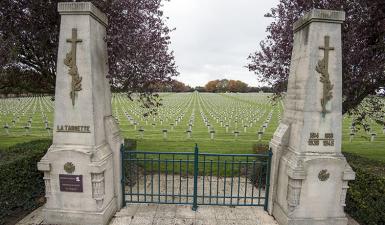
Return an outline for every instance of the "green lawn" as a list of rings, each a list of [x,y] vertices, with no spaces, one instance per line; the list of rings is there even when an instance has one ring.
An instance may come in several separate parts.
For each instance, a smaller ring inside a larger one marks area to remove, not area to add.
[[[114,115],[118,120],[124,138],[138,139],[138,149],[149,151],[193,151],[196,142],[199,146],[200,152],[225,153],[252,153],[252,147],[254,143],[262,142],[267,144],[279,123],[279,119],[282,114],[282,103],[274,104],[270,102],[268,94],[259,94],[255,93],[241,94],[180,93],[180,94],[167,93],[161,95],[163,99],[163,105],[159,110],[158,115],[146,117],[142,116],[145,111],[137,102],[131,102],[122,95],[115,94],[112,102]],[[3,127],[0,133],[0,148],[5,148],[17,143],[38,139],[50,139],[49,133],[45,128],[47,122],[52,129],[53,115],[53,104],[48,97],[38,98],[4,99],[0,99],[0,124],[10,126],[8,135]],[[355,153],[373,159],[385,162],[385,135],[382,131],[382,127],[373,122],[371,130],[377,134],[374,142],[370,141],[371,133],[360,131],[356,134],[352,142],[349,141],[351,118],[345,117],[343,125],[343,151]],[[261,130],[264,124],[268,124],[259,142],[257,132]],[[192,134],[190,139],[186,132],[192,123]],[[25,127],[29,120],[33,122],[27,133]],[[210,136],[209,130],[215,130],[213,141]],[[163,129],[167,129],[167,139],[163,135]],[[144,131],[142,139],[139,131],[141,127]],[[239,136],[235,136],[234,131],[239,131]],[[230,125],[226,133],[226,124]],[[205,123],[210,124],[208,128]]]
[[[357,154],[367,158],[379,161],[385,163],[385,142],[381,142],[377,141],[379,142],[369,142],[371,143],[365,142],[344,143],[343,143],[342,147],[342,151],[344,152],[348,152]]]
[[[0,135],[0,148],[4,149],[19,143],[32,141],[35,140],[48,139],[48,137],[44,137],[36,135],[34,136],[6,136],[2,135],[1,137]]]

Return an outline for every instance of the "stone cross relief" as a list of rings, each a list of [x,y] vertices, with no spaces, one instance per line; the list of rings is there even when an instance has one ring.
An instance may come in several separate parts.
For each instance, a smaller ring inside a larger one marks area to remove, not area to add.
[[[324,40],[324,47],[319,47],[319,49],[324,50],[324,58],[318,61],[318,63],[316,67],[316,71],[321,74],[320,81],[323,85],[323,96],[321,100],[322,111],[322,115],[324,118],[327,112],[326,108],[326,104],[332,99],[333,95],[332,88],[333,90],[334,85],[331,84],[330,78],[328,70],[329,58],[329,52],[334,49],[334,47],[330,47],[329,43],[330,37],[325,35]]]
[[[71,89],[70,96],[72,100],[72,104],[74,107],[75,103],[75,100],[77,92],[82,90],[81,83],[82,79],[83,78],[79,76],[78,69],[76,63],[76,55],[77,43],[83,42],[82,41],[82,40],[77,38],[77,29],[73,27],[72,32],[72,38],[67,40],[68,43],[71,43],[71,50],[70,52],[66,54],[66,58],[64,60],[64,64],[69,67],[69,74],[72,78],[71,85]]]

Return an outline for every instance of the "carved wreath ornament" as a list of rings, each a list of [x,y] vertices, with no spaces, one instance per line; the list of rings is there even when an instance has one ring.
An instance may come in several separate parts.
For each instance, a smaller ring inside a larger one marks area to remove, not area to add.
[[[330,175],[330,173],[328,173],[326,169],[322,170],[321,170],[318,175],[319,180],[321,181],[325,181],[329,179]]]
[[[64,164],[64,169],[66,172],[71,174],[72,173],[75,171],[75,167],[72,162],[68,162]]]

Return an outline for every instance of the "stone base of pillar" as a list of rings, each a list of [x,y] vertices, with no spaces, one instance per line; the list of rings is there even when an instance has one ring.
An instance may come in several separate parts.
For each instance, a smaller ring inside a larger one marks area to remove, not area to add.
[[[48,224],[74,225],[82,224],[83,225],[103,225],[108,224],[109,221],[116,212],[117,208],[116,198],[113,198],[103,211],[98,212],[82,211],[78,210],[74,211],[69,210],[51,209],[46,209],[48,208],[43,209],[44,222]]]
[[[91,225],[103,225],[108,224],[108,222],[119,207],[115,193],[114,187],[116,186],[114,178],[113,157],[109,146],[106,142],[104,145],[96,146],[68,145],[52,145],[44,157],[38,164],[38,169],[44,172],[44,178],[46,189],[46,197],[47,201],[44,207],[45,223],[52,224]]]
[[[278,204],[275,204],[274,210],[273,213],[275,217],[275,218],[280,225],[347,225],[348,220],[346,217],[328,218],[291,218],[287,215],[286,214]]]
[[[279,173],[278,173],[276,197],[274,202],[273,215],[281,225],[344,225],[348,224],[344,211],[346,193],[348,188],[347,182],[354,179],[355,175],[351,168],[341,154],[324,154],[314,153],[296,154],[295,151],[288,149],[282,157],[279,164]]]

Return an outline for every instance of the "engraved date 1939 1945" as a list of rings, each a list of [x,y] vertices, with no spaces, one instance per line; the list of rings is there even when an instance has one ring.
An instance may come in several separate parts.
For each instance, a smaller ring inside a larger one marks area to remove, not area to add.
[[[334,138],[333,133],[325,133],[325,137],[324,138],[320,138],[319,135],[319,133],[310,133],[310,137],[308,141],[308,144],[314,146],[318,146],[320,143],[321,140],[323,142],[323,146],[334,146]]]

